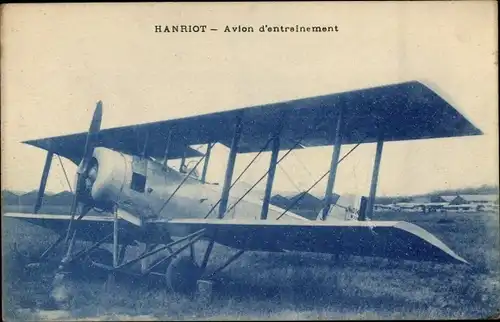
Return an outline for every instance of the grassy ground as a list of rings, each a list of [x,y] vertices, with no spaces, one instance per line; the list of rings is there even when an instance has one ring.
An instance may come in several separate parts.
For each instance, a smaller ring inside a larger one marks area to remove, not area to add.
[[[99,316],[106,320],[145,319],[274,319],[401,319],[476,318],[491,316],[500,308],[499,227],[499,214],[477,213],[446,214],[446,221],[443,214],[393,213],[376,213],[377,220],[405,220],[416,224],[434,234],[461,256],[471,262],[471,266],[371,259],[353,257],[336,263],[330,255],[297,253],[275,254],[253,252],[245,254],[218,276],[212,303],[208,306],[190,298],[168,293],[158,280],[137,280],[129,278],[119,278],[114,288],[104,289],[103,280],[98,278],[80,278],[72,281],[74,295],[70,306],[71,316],[81,318]],[[23,258],[12,251],[13,242],[17,243],[19,251],[33,253],[46,247],[55,238],[49,231],[12,219],[4,219],[2,227],[2,251],[4,288],[3,305],[4,316],[13,320],[34,319],[33,313],[19,313],[18,309],[24,307],[32,308],[41,306],[48,296],[53,275],[49,270],[28,271],[22,269]],[[215,249],[212,266],[219,264],[233,251],[221,246]],[[42,212],[57,212],[57,209],[48,209]],[[206,245],[198,245],[199,254]]]

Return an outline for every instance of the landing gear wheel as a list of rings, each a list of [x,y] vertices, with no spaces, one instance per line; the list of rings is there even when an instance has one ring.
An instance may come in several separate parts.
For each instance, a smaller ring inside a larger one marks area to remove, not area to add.
[[[196,289],[196,284],[202,273],[202,269],[197,263],[193,261],[192,257],[188,255],[189,256],[181,256],[174,259],[172,261],[168,267],[166,273],[167,285],[170,290],[177,293],[189,294],[193,293]]]
[[[111,251],[102,248],[98,248],[85,256],[84,258],[73,263],[71,269],[73,272],[77,272],[83,276],[91,273],[91,276],[99,278],[105,278],[108,276],[109,272],[101,268],[94,265],[94,263],[103,264],[112,267],[113,263],[113,255]]]
[[[86,261],[89,265],[93,266],[92,262],[94,262],[110,266],[114,265],[113,264],[113,253],[110,251],[105,249],[99,248],[92,252],[87,255]]]

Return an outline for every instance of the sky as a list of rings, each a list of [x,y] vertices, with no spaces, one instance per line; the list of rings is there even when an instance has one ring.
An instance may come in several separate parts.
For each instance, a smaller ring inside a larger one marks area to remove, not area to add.
[[[438,93],[484,132],[484,136],[385,143],[379,176],[378,195],[400,195],[498,183],[498,148],[497,5],[495,1],[463,2],[386,2],[251,3],[37,4],[10,4],[3,7],[2,18],[1,105],[2,189],[29,191],[38,187],[45,157],[45,151],[19,143],[24,140],[87,131],[96,101],[102,100],[104,108],[103,128],[142,123],[369,87],[412,80],[417,80],[439,89]],[[295,152],[278,167],[275,190],[306,189],[329,168],[332,147],[320,147]],[[334,191],[340,193],[368,194],[376,144],[363,144],[340,165]],[[223,33],[225,26],[252,26],[256,29],[262,25],[337,25],[339,31],[334,33]],[[227,147],[215,146],[207,180],[222,182],[227,160]],[[217,28],[217,32],[195,33],[154,33],[155,25],[194,24]],[[56,192],[69,189],[57,157],[53,163],[47,187],[47,191]],[[262,156],[242,178],[251,185],[267,170],[269,154]],[[255,155],[245,154],[237,157],[235,177]],[[68,160],[62,159],[71,179],[77,168]],[[323,192],[327,184],[324,180],[313,191]],[[342,155],[353,146],[343,146]],[[282,169],[292,178],[291,183]]]

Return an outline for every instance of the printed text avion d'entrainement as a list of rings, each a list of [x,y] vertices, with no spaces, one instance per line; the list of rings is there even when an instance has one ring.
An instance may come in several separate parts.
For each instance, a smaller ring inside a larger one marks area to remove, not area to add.
[[[239,33],[293,33],[316,32],[338,32],[339,30],[338,25],[270,25],[265,24],[258,26],[247,26],[239,25],[231,26],[227,25],[223,28],[210,28],[206,25],[154,25],[154,32],[159,33],[199,33],[212,32]]]

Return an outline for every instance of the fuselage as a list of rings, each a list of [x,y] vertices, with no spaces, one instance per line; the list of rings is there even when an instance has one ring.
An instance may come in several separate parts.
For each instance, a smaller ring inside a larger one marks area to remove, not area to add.
[[[120,208],[142,219],[202,218],[206,217],[215,218],[219,215],[219,201],[221,197],[221,186],[202,182],[196,178],[189,176],[152,159],[143,159],[101,147],[94,150],[94,157],[98,163],[98,171],[97,178],[92,188],[92,197],[98,200],[111,200]],[[262,199],[251,192],[240,200],[245,191],[231,189],[228,201],[228,207],[222,218],[229,220],[237,218],[256,219],[260,218],[262,206]],[[268,212],[268,219],[277,219],[285,210],[270,204]],[[282,220],[308,220],[291,212],[287,212]]]

